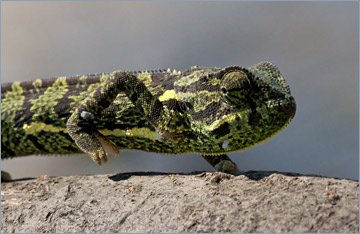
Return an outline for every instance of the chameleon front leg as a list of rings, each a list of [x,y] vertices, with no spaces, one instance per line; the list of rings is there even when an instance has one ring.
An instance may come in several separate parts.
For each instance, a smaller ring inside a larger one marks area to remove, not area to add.
[[[78,106],[67,121],[67,131],[80,149],[91,156],[91,157],[97,164],[101,165],[101,163],[107,161],[107,153],[118,154],[119,150],[116,145],[100,133],[96,128],[96,117],[101,114],[102,111],[112,103],[118,94],[120,92],[124,89],[123,85],[118,81],[116,81],[113,74],[110,74],[108,78],[85,99]]]
[[[236,164],[225,154],[220,154],[222,155],[202,155],[203,158],[212,165],[215,170],[218,171],[229,173],[234,173],[238,171],[239,171]]]
[[[123,91],[135,106],[147,119],[155,128],[159,130],[160,135],[165,135],[174,130],[166,128],[164,124],[173,119],[169,116],[172,112],[166,111],[160,101],[154,97],[141,80],[129,72],[121,71],[111,73],[101,85],[88,97],[80,104],[72,114],[67,122],[67,131],[81,150],[89,154],[94,161],[99,164],[106,162],[107,158],[106,152],[114,154],[118,154],[119,150],[116,145],[100,133],[96,128],[95,120],[98,115],[115,100],[116,96]]]

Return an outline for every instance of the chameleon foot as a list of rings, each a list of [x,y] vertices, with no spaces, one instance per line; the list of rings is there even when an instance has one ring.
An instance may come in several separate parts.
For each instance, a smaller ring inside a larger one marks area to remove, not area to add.
[[[105,151],[101,150],[100,151],[88,153],[93,160],[95,162],[99,165],[103,164],[102,163],[102,162],[106,163],[107,161],[107,153],[106,155]]]
[[[215,165],[214,168],[217,171],[228,173],[234,173],[238,171],[238,169],[235,163],[231,161],[227,160],[222,160],[222,161]]]
[[[98,133],[94,133],[94,135],[98,141],[99,141],[102,147],[101,149],[94,152],[88,152],[89,156],[90,155],[94,162],[95,162],[99,165],[101,165],[103,161],[105,164],[107,161],[107,154],[110,154],[116,156],[119,154],[119,148],[111,141],[107,139],[102,135]]]
[[[227,173],[234,173],[238,171],[238,169],[236,165],[227,155],[223,154],[221,155],[202,155],[204,159],[210,163],[216,171],[219,171]]]
[[[117,155],[119,151],[118,147],[99,132],[95,130],[88,129],[78,124],[81,120],[79,120],[78,116],[75,112],[69,119],[67,123],[67,131],[81,150],[90,155],[94,162],[101,166],[102,162],[106,163],[107,159],[107,153],[114,154],[112,155]]]

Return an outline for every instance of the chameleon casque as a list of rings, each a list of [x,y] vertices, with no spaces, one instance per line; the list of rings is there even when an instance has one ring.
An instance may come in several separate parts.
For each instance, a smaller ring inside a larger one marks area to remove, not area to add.
[[[29,155],[87,153],[98,164],[106,162],[108,153],[117,155],[120,149],[130,149],[169,154],[199,153],[217,170],[231,173],[237,171],[237,167],[226,154],[230,152],[237,151],[250,147],[271,137],[285,127],[294,117],[296,105],[289,88],[277,67],[268,62],[262,62],[248,68],[237,66],[231,66],[223,69],[211,67],[201,67],[195,66],[188,70],[181,72],[167,70],[143,71],[117,71],[108,73],[66,77],[1,84],[1,159]]]

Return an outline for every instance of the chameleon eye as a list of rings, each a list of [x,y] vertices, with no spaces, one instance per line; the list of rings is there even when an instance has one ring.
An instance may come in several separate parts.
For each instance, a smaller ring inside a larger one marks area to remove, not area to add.
[[[233,71],[226,73],[223,77],[220,85],[220,89],[223,100],[227,103],[231,105],[238,106],[242,104],[251,90],[251,85],[248,77],[246,73],[242,71]]]

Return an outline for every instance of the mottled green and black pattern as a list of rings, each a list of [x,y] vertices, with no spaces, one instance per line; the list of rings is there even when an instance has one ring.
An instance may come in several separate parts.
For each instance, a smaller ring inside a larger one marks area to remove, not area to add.
[[[263,62],[247,68],[233,66],[222,69],[218,68],[193,67],[188,70],[181,72],[166,70],[144,71],[139,72],[119,71],[109,73],[67,77],[3,84],[1,92],[2,159],[20,156],[42,154],[68,154],[86,152],[99,164],[106,161],[106,153],[117,154],[122,149],[131,149],[170,154],[180,154],[192,152],[199,153],[218,170],[232,172],[237,170],[236,165],[227,157],[225,153],[241,150],[263,141],[277,133],[289,123],[295,114],[295,102],[285,81],[277,68],[269,62]]]

